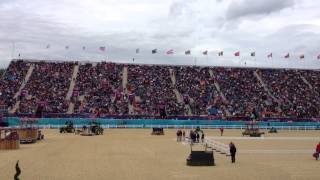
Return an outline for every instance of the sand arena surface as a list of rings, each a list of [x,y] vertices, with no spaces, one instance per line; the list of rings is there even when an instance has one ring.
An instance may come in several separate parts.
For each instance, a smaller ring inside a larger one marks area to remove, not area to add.
[[[190,150],[189,146],[175,142],[175,130],[165,130],[165,136],[150,136],[151,129],[106,129],[104,136],[87,137],[71,134],[59,134],[57,129],[43,130],[46,139],[35,144],[21,145],[21,149],[10,151],[0,151],[0,180],[13,179],[15,172],[15,162],[19,159],[22,172],[20,179],[27,180],[45,180],[50,179],[61,180],[65,179],[72,180],[91,179],[136,180],[189,180],[194,179],[205,180],[220,179],[249,180],[268,179],[272,180],[299,179],[320,180],[320,161],[315,161],[312,157],[312,153],[315,149],[316,144],[320,141],[320,131],[281,131],[277,134],[266,134],[266,138],[249,139],[241,138],[241,130],[225,130],[224,137],[220,137],[219,130],[204,130],[208,137],[216,137],[216,140],[227,143],[233,141],[238,148],[237,163],[232,165],[229,158],[224,155],[215,153],[216,166],[208,167],[186,167],[186,159]]]

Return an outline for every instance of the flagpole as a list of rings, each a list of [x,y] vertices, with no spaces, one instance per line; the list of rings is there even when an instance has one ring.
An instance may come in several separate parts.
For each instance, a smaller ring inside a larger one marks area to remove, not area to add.
[[[12,41],[12,46],[11,59],[15,58],[14,57],[15,51],[15,43],[16,42]]]
[[[208,56],[208,54],[206,57],[206,61],[207,61],[206,63],[208,67]]]

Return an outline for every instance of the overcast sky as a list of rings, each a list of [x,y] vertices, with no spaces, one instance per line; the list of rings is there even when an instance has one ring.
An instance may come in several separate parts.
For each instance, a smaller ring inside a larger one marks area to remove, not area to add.
[[[320,68],[320,60],[316,59],[320,52],[320,2],[316,0],[0,0],[0,67],[6,67],[12,57],[17,57],[20,53],[22,58],[69,60],[83,60],[99,61],[104,60],[116,62],[131,62],[134,57],[136,63],[171,64],[184,64],[240,66],[279,67]],[[224,57],[217,57],[217,51],[224,50]],[[167,56],[165,52],[172,48],[175,54]],[[99,46],[106,46],[106,52],[99,52]],[[158,48],[158,53],[154,55],[150,53],[153,48]],[[203,50],[209,50],[208,56],[201,55]],[[184,55],[184,51],[190,49],[191,56]],[[241,52],[240,58],[232,55],[237,51]],[[256,58],[250,57],[250,52],[256,52]],[[290,53],[290,59],[283,59],[286,53]],[[299,60],[300,54],[305,54],[305,60]],[[267,55],[272,52],[274,57],[268,60]],[[140,48],[140,54],[135,54],[136,48]],[[82,50],[82,46],[86,46],[86,51]],[[50,43],[50,49],[45,48]],[[64,48],[68,45],[69,49]]]

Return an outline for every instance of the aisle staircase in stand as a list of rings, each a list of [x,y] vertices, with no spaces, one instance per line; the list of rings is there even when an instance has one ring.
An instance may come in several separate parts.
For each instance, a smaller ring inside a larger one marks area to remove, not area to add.
[[[257,69],[255,72],[254,70],[254,75],[258,81],[262,86],[264,89],[273,100],[278,103],[279,106],[277,107],[280,112],[281,110],[280,105],[281,107],[281,102],[273,95],[267,85],[266,85],[261,77],[257,71],[258,71]]]
[[[77,77],[79,70],[79,64],[75,64],[73,70],[73,72],[71,80],[67,94],[65,99],[70,102],[68,107],[67,114],[71,114],[74,113],[74,109],[75,105],[74,102],[70,101],[71,98],[73,93],[76,82]]]
[[[30,66],[24,79],[19,89],[14,96],[14,99],[16,99],[16,102],[12,109],[9,109],[9,113],[15,113],[19,107],[20,103],[19,96],[21,95],[21,91],[24,89],[30,78],[32,74],[35,67],[34,64],[30,64]]]
[[[228,102],[228,101],[224,94],[221,90],[219,83],[216,81],[214,81],[214,85],[216,89],[219,93],[219,94],[223,100],[224,102]],[[231,114],[228,109],[225,105],[222,105],[223,110],[226,114],[226,116],[231,116]],[[210,76],[214,78],[215,79],[216,79],[214,74],[212,70],[210,68],[209,72]]]
[[[174,86],[173,90],[175,95],[177,99],[178,104],[179,103],[183,103],[183,98],[179,91],[176,87],[175,84],[176,86],[176,77],[174,72],[173,69],[170,68],[169,70],[170,76],[172,82],[173,88]],[[187,114],[184,115],[192,115],[192,113],[191,108],[189,104],[185,104],[185,109],[187,109]]]

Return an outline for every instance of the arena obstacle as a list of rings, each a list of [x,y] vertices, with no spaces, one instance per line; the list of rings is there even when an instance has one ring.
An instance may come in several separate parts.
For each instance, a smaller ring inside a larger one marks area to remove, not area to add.
[[[38,140],[42,140],[44,137],[44,136],[39,129],[36,124],[39,122],[37,121],[39,120],[30,118],[31,119],[21,119],[20,126],[21,127],[17,129],[20,139],[20,143],[34,143]]]
[[[151,135],[164,135],[164,131],[163,128],[152,128],[152,132]]]
[[[20,143],[19,134],[17,133],[17,129],[7,128],[3,129],[0,129],[0,150],[10,150],[19,149],[20,147]]]
[[[230,156],[230,153],[229,146],[225,144],[218,141],[216,141],[212,139],[205,139],[206,148],[207,147],[213,149],[211,150],[215,150],[215,151],[220,153],[221,154],[225,154],[226,156]]]
[[[208,150],[206,147],[205,150],[194,150],[193,147],[198,147],[196,146],[201,144],[190,144],[190,146],[191,152],[186,160],[188,166],[215,166],[214,155],[213,150]],[[203,148],[202,146],[201,148]]]

